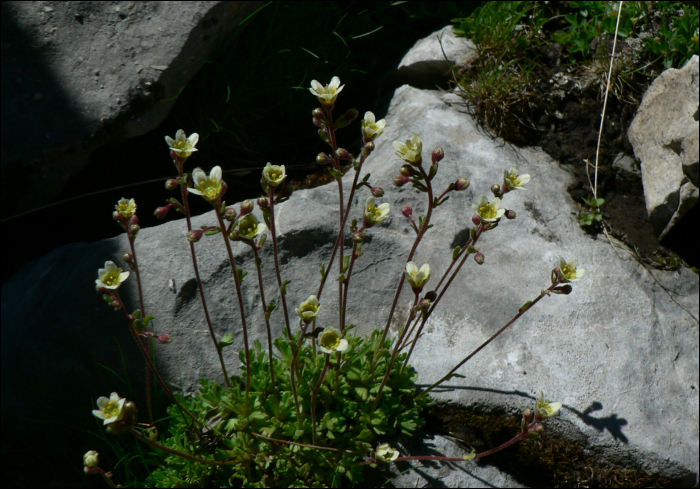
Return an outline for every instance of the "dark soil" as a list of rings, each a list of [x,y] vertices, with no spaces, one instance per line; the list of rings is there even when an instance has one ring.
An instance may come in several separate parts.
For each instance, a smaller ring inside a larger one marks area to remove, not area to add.
[[[532,78],[539,82],[522,93],[512,95],[516,101],[506,111],[499,112],[483,102],[468,103],[468,109],[487,132],[500,137],[515,146],[539,146],[553,158],[571,169],[577,181],[567,189],[573,200],[582,208],[587,208],[585,201],[593,196],[594,169],[604,95],[600,83],[592,83],[587,87],[581,87],[581,78],[592,73],[604,80],[613,40],[603,37],[594,40],[598,47],[593,59],[577,62],[563,55],[561,47],[555,43],[543,44],[529,54],[540,61]],[[644,75],[623,73],[614,80],[608,96],[605,118],[601,136],[597,178],[597,197],[606,199],[602,209],[604,224],[610,235],[624,242],[639,259],[655,268],[676,269],[684,262],[694,268],[700,264],[693,243],[698,240],[697,206],[687,214],[660,243],[648,218],[640,175],[617,171],[613,164],[616,158],[624,156],[636,158],[627,134],[645,92],[653,80],[663,69],[663,60],[648,65]],[[616,51],[623,59],[632,49],[625,40],[618,40]],[[603,233],[602,224],[584,227],[591,236]],[[460,73],[465,76],[478,76],[476,66],[467,66]],[[643,57],[639,64],[651,61]],[[639,161],[635,159],[636,170],[640,168]]]

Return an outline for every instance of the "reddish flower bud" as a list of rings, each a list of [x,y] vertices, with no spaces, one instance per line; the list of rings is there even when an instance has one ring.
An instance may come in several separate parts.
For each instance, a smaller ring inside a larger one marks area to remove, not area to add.
[[[236,210],[232,207],[225,209],[224,215],[224,219],[228,221],[229,222],[233,221],[237,216],[237,214]]]
[[[157,335],[156,337],[161,344],[166,344],[171,342],[172,341],[172,337],[170,334],[166,333],[165,334]]]
[[[326,165],[331,163],[333,161],[324,153],[319,153],[316,158],[316,160],[317,164],[322,165]]]
[[[484,263],[485,257],[483,253],[479,251],[478,250],[474,257],[475,262],[480,265],[481,265]]]
[[[257,204],[259,208],[264,209],[269,208],[269,201],[267,197],[262,196],[257,199]]]
[[[173,178],[166,180],[165,185],[165,187],[166,189],[171,191],[176,189],[178,185],[178,183],[176,179],[171,179]]]
[[[411,179],[410,178],[400,174],[398,174],[394,176],[393,181],[394,185],[398,187],[401,187],[407,183],[411,181]]]
[[[474,214],[472,218],[472,222],[477,226],[482,223],[481,222],[480,216],[478,214]]]
[[[191,242],[196,242],[200,240],[204,234],[204,230],[190,230],[187,235],[187,239]]]
[[[133,259],[133,255],[131,253],[127,253],[123,255],[123,261],[127,263],[131,263]]]
[[[455,190],[460,191],[467,189],[470,185],[470,183],[468,179],[464,177],[460,177],[455,183],[455,187],[454,185]]]
[[[366,143],[364,147],[365,152],[370,153],[375,150],[375,146],[374,142],[370,141]]]
[[[166,217],[172,205],[173,204],[169,204],[169,205],[162,207],[158,207],[154,212],[154,216],[159,219],[162,219]]]
[[[421,300],[419,304],[420,309],[427,310],[429,309],[431,305],[431,301],[426,298],[425,298]]]
[[[135,215],[131,217],[129,221],[129,224],[133,226],[133,225],[137,225],[139,221],[138,217]]]
[[[323,119],[325,116],[323,109],[319,108],[317,108],[312,111],[312,116],[316,119]]]
[[[371,189],[371,191],[374,197],[382,197],[384,194],[384,192],[382,188],[378,187],[370,187]]]
[[[121,215],[118,211],[114,211],[112,216],[115,221],[120,222],[121,220]]]
[[[432,153],[432,160],[433,164],[437,163],[443,159],[445,155],[443,149],[441,148],[435,148]]]
[[[407,217],[411,217],[412,213],[412,207],[408,205],[406,205],[402,207],[402,213]]]
[[[353,159],[353,157],[346,149],[342,148],[338,148],[336,151],[336,155],[342,160],[346,160]]]
[[[507,219],[514,219],[516,216],[516,212],[512,210],[506,210],[504,214]]]
[[[494,184],[493,186],[492,184],[491,190],[494,195],[498,196],[499,193],[501,189],[499,185],[498,184]]]
[[[254,208],[254,203],[250,200],[246,200],[240,204],[240,217],[242,217],[250,213]]]

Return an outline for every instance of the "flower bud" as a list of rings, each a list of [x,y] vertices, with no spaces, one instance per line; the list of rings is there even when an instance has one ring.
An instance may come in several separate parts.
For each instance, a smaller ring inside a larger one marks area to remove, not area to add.
[[[468,179],[464,177],[460,177],[455,183],[455,190],[460,191],[467,189],[470,185],[470,183]]]
[[[192,229],[194,230],[189,231],[187,235],[187,239],[191,242],[197,242],[201,239],[204,234],[204,230],[196,230]]]
[[[141,227],[137,224],[132,224],[129,229],[129,234],[133,236],[134,236],[139,232],[140,228]]]
[[[376,197],[382,197],[384,194],[384,192],[382,188],[378,187],[370,187],[371,189],[372,195]]]
[[[526,423],[528,423],[532,421],[534,413],[531,409],[528,408],[523,411],[523,418]]]
[[[402,165],[400,172],[403,176],[414,176],[418,173],[409,165]]]
[[[411,217],[412,215],[412,207],[408,205],[406,205],[402,207],[402,213],[407,217]]]
[[[432,160],[433,164],[437,163],[443,159],[445,155],[443,149],[441,148],[435,148],[432,153]]]
[[[544,431],[544,427],[543,425],[538,423],[533,428],[532,427],[530,431],[535,433],[539,435],[540,434]]]
[[[177,180],[172,178],[165,181],[165,188],[170,191],[174,190],[177,188],[178,184]]]
[[[364,231],[363,233],[354,233],[352,237],[353,241],[354,242],[360,244],[358,243],[363,243],[365,235]]]
[[[499,193],[501,189],[499,185],[497,184],[495,184],[491,186],[491,190],[494,195],[498,196]]]
[[[320,165],[326,165],[331,163],[332,161],[328,156],[328,155],[322,152],[317,155],[316,160],[317,164]]]
[[[516,216],[516,212],[512,210],[506,210],[506,213],[505,211],[504,216],[508,219],[514,219]]]
[[[254,203],[250,200],[246,200],[240,204],[240,217],[242,217],[250,213],[254,208]]]
[[[121,215],[118,211],[114,211],[113,214],[113,219],[118,222],[122,221],[121,220]]]
[[[431,305],[431,301],[426,298],[425,298],[421,300],[419,304],[420,309],[427,311],[430,307]]]
[[[316,119],[322,120],[325,116],[325,112],[321,108],[317,108],[312,111],[312,116]]]
[[[139,221],[138,217],[135,215],[133,215],[129,220],[129,224],[133,226],[133,225],[137,225]]]
[[[478,250],[474,257],[475,262],[480,265],[482,265],[484,262],[485,257],[483,253],[479,251]]]
[[[237,217],[237,213],[235,209],[232,207],[225,209],[224,215],[224,219],[228,221],[229,222],[233,221]]]
[[[375,149],[375,145],[374,142],[370,141],[365,144],[364,149],[367,153],[371,153]]]
[[[166,333],[165,334],[157,335],[156,337],[161,344],[166,344],[171,342],[172,341],[172,337],[170,334]]]
[[[398,187],[401,187],[407,183],[411,181],[411,179],[410,178],[400,174],[396,174],[393,179],[393,184]]]
[[[346,160],[353,159],[353,157],[346,149],[342,148],[338,148],[336,151],[336,155],[342,160]]]
[[[168,206],[158,207],[154,212],[154,216],[159,219],[164,219],[167,215],[171,206],[172,205],[166,205]]]
[[[472,222],[476,225],[479,226],[477,225],[481,224],[481,220],[478,214],[474,214],[472,218]]]
[[[257,204],[260,209],[265,209],[269,208],[269,201],[267,197],[262,196],[257,199]]]
[[[125,263],[131,263],[133,259],[133,255],[130,253],[125,253],[122,258]]]
[[[563,286],[556,287],[552,290],[554,293],[567,295],[571,293],[572,291],[572,286],[568,284],[567,284]]]

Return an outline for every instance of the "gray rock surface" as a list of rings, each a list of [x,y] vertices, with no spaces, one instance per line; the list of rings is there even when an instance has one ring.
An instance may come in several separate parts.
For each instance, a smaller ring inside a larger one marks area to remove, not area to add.
[[[651,222],[660,240],[682,218],[685,213],[697,204],[700,195],[698,177],[698,112],[700,97],[700,76],[698,70],[698,56],[694,55],[682,69],[668,69],[655,80],[645,94],[636,116],[629,128],[628,135],[636,156],[641,162],[643,184],[647,208]]]
[[[414,261],[431,264],[435,285],[451,260],[452,248],[465,242],[471,223],[471,204],[502,178],[503,169],[516,164],[533,177],[526,190],[507,193],[503,205],[519,214],[486,234],[478,244],[487,259],[481,267],[469,260],[431,319],[411,361],[420,374],[419,384],[429,386],[516,314],[520,306],[549,285],[549,275],[559,256],[578,259],[586,274],[569,296],[548,296],[458,372],[465,378],[454,378],[433,392],[437,401],[517,413],[532,406],[539,391],[565,404],[559,417],[547,423],[548,429],[570,438],[615,464],[630,464],[692,486],[698,472],[698,276],[686,268],[676,272],[648,271],[617,243],[589,237],[577,224],[575,206],[565,190],[574,177],[537,148],[514,150],[481,134],[456,95],[404,86],[396,91],[375,154],[365,163],[372,184],[382,186],[387,194],[379,201],[392,204],[392,218],[371,230],[352,280],[348,318],[363,333],[383,326],[414,236],[400,209],[409,203],[415,215],[425,213],[424,195],[409,187],[395,188],[390,181],[401,165],[390,142],[409,138],[413,130],[421,135],[426,162],[433,148],[442,147],[446,154],[433,185],[440,190],[463,175],[469,178],[472,187],[454,195],[432,215],[435,227],[427,234]],[[89,416],[89,397],[121,389],[117,380],[96,364],[104,364],[137,380],[143,371],[120,316],[109,309],[94,291],[95,272],[109,259],[119,262],[128,245],[124,236],[112,240],[62,247],[32,264],[2,287],[3,426],[8,413],[37,414],[33,395],[39,388],[69,414]],[[143,274],[147,313],[157,315],[156,330],[173,334],[174,342],[156,349],[163,374],[184,391],[193,392],[200,376],[221,380],[214,350],[210,343],[184,238],[185,224],[182,220],[142,230],[136,243]],[[293,280],[288,287],[290,310],[317,290],[321,261],[327,262],[337,227],[337,191],[331,185],[297,192],[278,209],[283,278]],[[196,243],[201,272],[217,335],[233,332],[237,343],[225,353],[228,366],[237,367],[242,338],[231,272],[220,235]],[[253,337],[264,339],[264,323],[255,283],[252,255],[240,242],[233,245],[238,266],[251,273],[245,284],[245,304]],[[337,289],[331,280],[323,293],[319,326],[337,324]],[[448,487],[478,486],[471,466],[464,466],[449,474],[465,473],[464,478],[449,480]],[[406,290],[394,319],[392,333],[407,316],[411,298]],[[270,246],[266,244],[263,257],[266,284],[274,283]],[[491,472],[484,485],[515,485],[508,475]],[[461,452],[449,443],[436,442],[437,450],[447,456]],[[135,284],[130,277],[123,294],[135,307]],[[211,212],[194,219],[194,226],[213,224]],[[276,335],[282,332],[281,310],[272,315]],[[362,191],[353,216],[358,217],[369,192]],[[208,168],[213,164],[195,159],[190,164]],[[266,293],[268,300],[278,299],[273,286]],[[411,473],[401,486],[414,485]],[[128,356],[122,368],[119,348]],[[344,178],[347,189],[353,173]]]
[[[9,2],[2,2],[3,61],[2,71],[2,206],[10,206],[17,212],[38,207],[55,199],[68,179],[87,164],[89,154],[99,146],[144,134],[157,126],[167,115],[175,102],[175,96],[200,68],[216,46],[247,16],[258,8],[263,2],[198,1],[173,3],[112,1],[90,2]]]

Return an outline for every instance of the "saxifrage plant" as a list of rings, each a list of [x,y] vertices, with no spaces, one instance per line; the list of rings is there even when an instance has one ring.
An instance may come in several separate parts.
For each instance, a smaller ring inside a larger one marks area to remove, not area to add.
[[[99,399],[93,413],[113,436],[128,432],[154,449],[158,465],[141,485],[160,487],[204,486],[227,487],[337,487],[362,481],[364,465],[406,460],[466,461],[487,456],[527,437],[535,437],[543,431],[543,421],[557,413],[562,405],[539,397],[534,410],[524,410],[521,429],[510,441],[485,452],[461,457],[403,456],[389,443],[399,435],[411,435],[424,424],[422,413],[431,402],[428,392],[455,375],[457,370],[545,296],[571,293],[571,285],[585,273],[574,260],[561,259],[551,272],[551,284],[519,309],[513,319],[429,388],[419,391],[414,383],[418,375],[408,362],[427,321],[470,255],[480,265],[486,256],[474,247],[482,235],[495,229],[503,218],[515,219],[515,211],[501,207],[503,197],[513,190],[523,190],[531,175],[520,175],[516,165],[504,171],[502,182],[491,187],[493,199],[482,195],[474,205],[469,242],[453,250],[452,260],[435,287],[427,288],[434,271],[429,264],[417,265],[412,258],[429,228],[433,212],[448,200],[451,192],[464,191],[471,183],[462,176],[440,192],[432,187],[445,151],[433,149],[429,166],[424,165],[421,139],[416,133],[407,141],[393,143],[396,154],[404,163],[392,181],[398,187],[408,184],[427,196],[427,212],[415,219],[410,205],[401,209],[417,235],[401,275],[386,325],[365,337],[355,336],[346,317],[349,285],[368,233],[387,219],[391,211],[389,203],[376,204],[384,190],[369,183],[370,173],[361,177],[363,164],[372,154],[386,124],[367,111],[361,125],[362,143],[358,157],[337,145],[336,132],[358,118],[354,108],[334,120],[333,109],[343,87],[335,76],[327,86],[313,80],[311,90],[322,106],[313,111],[313,123],[331,152],[318,154],[317,162],[328,165],[339,192],[338,235],[328,265],[321,265],[320,287],[292,311],[286,299],[287,284],[280,265],[275,207],[289,198],[294,190],[286,184],[286,167],[268,164],[262,172],[263,195],[257,201],[264,223],[253,212],[255,204],[246,200],[235,209],[222,200],[227,188],[218,165],[207,173],[198,168],[187,174],[184,165],[197,149],[198,135],[178,131],[175,139],[166,137],[178,176],[165,182],[168,190],[182,189],[182,201],[172,198],[154,213],[163,218],[172,208],[184,214],[189,228],[187,238],[205,316],[225,381],[225,386],[202,378],[200,390],[193,396],[175,395],[153,362],[154,339],[164,346],[173,340],[169,333],[155,333],[151,316],[146,315],[135,243],[139,229],[135,199],[120,199],[112,218],[127,231],[131,251],[123,257],[136,278],[141,307],[129,313],[119,294],[119,288],[131,275],[109,260],[98,272],[97,289],[111,306],[122,313],[148,365],[148,380],[153,376],[172,401],[167,419],[157,422],[152,413],[150,385],[147,381],[148,423],[139,423],[137,406],[115,392]],[[210,319],[195,250],[195,242],[218,233],[222,236],[232,270],[242,327],[241,375],[229,375],[222,351],[234,343],[232,332],[217,339]],[[247,274],[233,256],[231,241],[241,241],[252,248],[267,333],[266,345],[249,337],[241,285]],[[340,303],[336,324],[316,324],[327,279],[338,280]],[[262,275],[260,252],[270,234],[279,301],[267,301]],[[189,204],[190,193],[213,204],[215,221],[208,226],[192,229]],[[406,284],[412,291],[412,311],[394,339],[388,335],[393,316]],[[99,454],[90,450],[84,457],[86,474],[100,474],[113,487],[112,475],[99,467]],[[359,218],[350,219],[355,195],[366,188],[370,192]],[[284,335],[272,339],[272,320],[283,321]],[[342,181],[349,165],[356,172],[349,190]],[[348,229],[353,243],[350,250],[344,244]],[[337,274],[330,272],[337,262]]]

